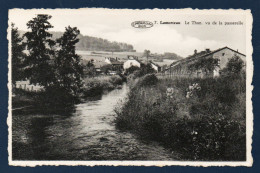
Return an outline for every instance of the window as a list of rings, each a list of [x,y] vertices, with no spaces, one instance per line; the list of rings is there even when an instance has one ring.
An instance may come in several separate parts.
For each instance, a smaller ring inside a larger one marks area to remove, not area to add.
[[[226,55],[224,54],[226,53],[222,53],[222,56]]]

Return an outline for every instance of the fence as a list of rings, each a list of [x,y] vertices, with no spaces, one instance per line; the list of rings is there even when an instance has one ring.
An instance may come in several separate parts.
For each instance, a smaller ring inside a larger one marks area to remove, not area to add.
[[[27,80],[28,81],[16,81],[15,88],[23,89],[24,90],[28,91],[32,91],[36,92],[41,91],[44,89],[42,86],[38,85],[29,84],[31,83]]]

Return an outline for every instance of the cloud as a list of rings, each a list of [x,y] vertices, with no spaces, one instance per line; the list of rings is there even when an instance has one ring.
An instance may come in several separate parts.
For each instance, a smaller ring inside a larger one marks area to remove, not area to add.
[[[84,34],[89,35],[95,36],[107,39],[113,41],[123,42],[128,43],[133,45],[135,49],[139,52],[143,52],[145,48],[148,49],[152,52],[162,53],[167,52],[174,52],[182,56],[186,56],[192,54],[193,54],[194,49],[201,50],[206,49],[204,48],[216,49],[224,45],[214,40],[201,40],[197,38],[189,36],[185,36],[179,33],[173,28],[166,26],[162,26],[162,25],[155,27],[147,29],[139,29],[133,28],[123,29],[116,31],[112,28],[97,26],[92,25],[92,27],[88,26],[88,30],[84,30]]]

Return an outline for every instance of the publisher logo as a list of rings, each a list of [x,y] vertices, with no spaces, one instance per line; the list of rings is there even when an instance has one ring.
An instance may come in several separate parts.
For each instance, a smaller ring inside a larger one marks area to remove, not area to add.
[[[131,25],[132,27],[137,28],[149,28],[153,27],[153,23],[148,21],[134,21],[136,22],[132,22]]]

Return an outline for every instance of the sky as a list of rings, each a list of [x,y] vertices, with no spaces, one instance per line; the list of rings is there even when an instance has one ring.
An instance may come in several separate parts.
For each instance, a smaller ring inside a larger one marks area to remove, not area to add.
[[[39,9],[29,10],[15,9],[9,11],[9,25],[12,21],[19,30],[28,30],[26,23],[38,14],[48,14],[52,16],[50,22],[54,27],[49,31],[65,31],[65,27],[69,26],[76,27],[80,30],[81,34],[91,36],[98,37],[112,41],[122,42],[132,44],[137,52],[142,52],[147,49],[154,53],[174,52],[183,57],[193,54],[194,50],[202,51],[207,48],[213,50],[227,46],[242,53],[246,53],[246,14],[242,11],[216,11],[194,10],[126,10],[98,9],[92,8],[90,9],[82,9],[66,10],[62,9],[50,10]],[[154,23],[153,27],[149,28],[135,28],[130,25],[135,21],[149,21]],[[244,25],[224,25],[226,22],[242,22]],[[166,24],[160,24],[161,20],[163,22],[180,22],[180,25]],[[196,24],[192,24],[192,21],[201,22],[201,25]],[[219,25],[219,21],[222,22],[223,25]],[[217,22],[217,25],[213,25],[213,22]],[[186,26],[185,21],[190,23]],[[210,25],[205,23],[210,21]]]

